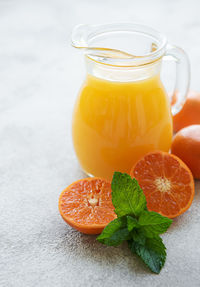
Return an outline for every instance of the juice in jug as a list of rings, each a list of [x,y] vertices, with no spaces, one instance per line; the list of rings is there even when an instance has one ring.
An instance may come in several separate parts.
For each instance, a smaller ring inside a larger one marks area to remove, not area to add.
[[[157,150],[169,151],[172,139],[172,121],[169,101],[166,93],[158,75],[152,77],[144,80],[133,82],[114,82],[97,78],[89,74],[81,90],[75,106],[73,120],[73,140],[75,149],[82,168],[88,173],[93,175],[111,179],[114,171],[129,172],[132,166],[141,156],[150,151]]]

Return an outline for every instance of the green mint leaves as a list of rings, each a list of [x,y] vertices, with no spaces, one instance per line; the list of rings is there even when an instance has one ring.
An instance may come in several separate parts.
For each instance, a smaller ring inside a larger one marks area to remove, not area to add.
[[[97,240],[102,243],[109,246],[116,246],[120,245],[123,241],[130,239],[129,238],[131,239],[127,226],[126,222],[126,218],[120,217],[122,218],[117,218],[109,223],[104,229],[102,233],[98,236]]]
[[[134,254],[135,252],[154,273],[159,273],[162,268],[164,265],[166,257],[166,248],[162,241],[163,240],[159,237],[154,237],[156,238],[146,238],[145,242],[129,241],[129,247]]]
[[[111,185],[112,191],[112,201],[115,208],[115,212],[119,218],[120,217],[126,215],[131,215],[138,216],[146,207],[146,200],[145,196],[136,179],[132,179],[128,174],[117,172],[115,172],[113,178]]]
[[[154,237],[167,231],[172,222],[173,221],[168,218],[163,216],[155,212],[143,211],[143,212],[139,218],[138,221],[138,223],[140,227],[144,233],[146,237],[150,238],[154,238]]]
[[[148,211],[147,209],[145,196],[136,179],[132,179],[129,175],[125,173],[115,172],[113,178],[111,186],[112,190],[112,201],[115,208],[115,212],[118,217],[107,225],[101,234],[96,239],[103,244],[110,246],[119,246],[123,241],[127,241],[130,249],[133,253],[138,255],[150,269],[152,271],[158,274],[164,265],[166,257],[166,248],[159,235],[167,231],[172,222],[172,220],[157,213]]]

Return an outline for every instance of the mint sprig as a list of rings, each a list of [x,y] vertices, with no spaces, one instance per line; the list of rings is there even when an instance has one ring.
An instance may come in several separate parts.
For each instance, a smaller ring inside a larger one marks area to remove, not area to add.
[[[110,246],[119,246],[123,241],[127,241],[130,249],[133,253],[138,255],[150,269],[152,271],[158,274],[164,265],[166,258],[166,248],[159,235],[167,231],[172,222],[172,220],[155,212],[151,212],[147,210],[146,200],[145,196],[136,179],[131,177],[125,173],[115,172],[113,178],[111,185],[112,191],[112,202],[115,208],[115,213],[117,214],[117,218],[109,223],[104,229],[102,233],[96,239],[103,244]]]

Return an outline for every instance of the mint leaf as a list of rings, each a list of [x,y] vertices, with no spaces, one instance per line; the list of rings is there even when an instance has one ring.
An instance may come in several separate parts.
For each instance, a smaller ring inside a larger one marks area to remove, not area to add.
[[[135,254],[136,253],[135,246],[135,242],[132,240],[128,240],[128,246],[132,253]]]
[[[133,240],[138,243],[142,245],[144,245],[146,241],[146,237],[145,236],[140,230],[136,229],[134,231],[133,229],[132,236]]]
[[[172,222],[172,220],[157,213],[152,211],[143,211],[140,216],[138,222],[139,226],[140,224],[141,229],[144,233],[146,237],[152,238],[167,231]]]
[[[134,230],[132,229],[138,226],[138,222],[137,221],[134,217],[130,216],[127,216],[127,226],[129,231],[130,231]]]
[[[147,238],[145,244],[143,245],[137,242],[133,241],[129,241],[129,247],[133,253],[136,253],[144,262],[150,269],[152,271],[155,273],[159,273],[162,268],[164,265],[166,257],[166,249],[160,237],[155,237],[157,238]]]
[[[122,228],[124,229],[121,229],[117,231],[108,238],[102,239],[100,239],[102,238],[96,239],[100,242],[106,245],[111,246],[116,246],[120,245],[123,241],[127,240],[131,237],[130,236],[129,232],[127,228]]]
[[[126,218],[116,218],[116,219],[112,221],[105,227],[103,231],[97,238],[98,241],[106,245],[111,246],[117,246],[121,244],[124,240],[128,240],[130,237],[129,231],[128,230],[126,226]]]
[[[115,208],[115,212],[119,218],[120,217],[126,215],[131,215],[138,216],[146,207],[146,200],[145,196],[136,179],[132,179],[129,175],[125,173],[115,172],[113,178],[111,185],[112,191],[112,201]]]

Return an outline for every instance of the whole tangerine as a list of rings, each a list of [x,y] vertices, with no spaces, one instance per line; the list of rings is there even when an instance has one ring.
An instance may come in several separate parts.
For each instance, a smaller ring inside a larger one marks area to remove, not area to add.
[[[175,132],[176,132],[183,128],[191,125],[200,124],[200,93],[193,91],[189,91],[188,96],[185,103],[182,108],[177,114],[173,116],[173,128]],[[176,94],[174,94],[172,102],[172,106],[176,101]]]
[[[192,172],[194,177],[198,179],[200,179],[200,125],[192,125],[187,127],[180,130],[175,136],[172,143],[171,150],[172,153],[182,159],[185,164],[189,167]]]

